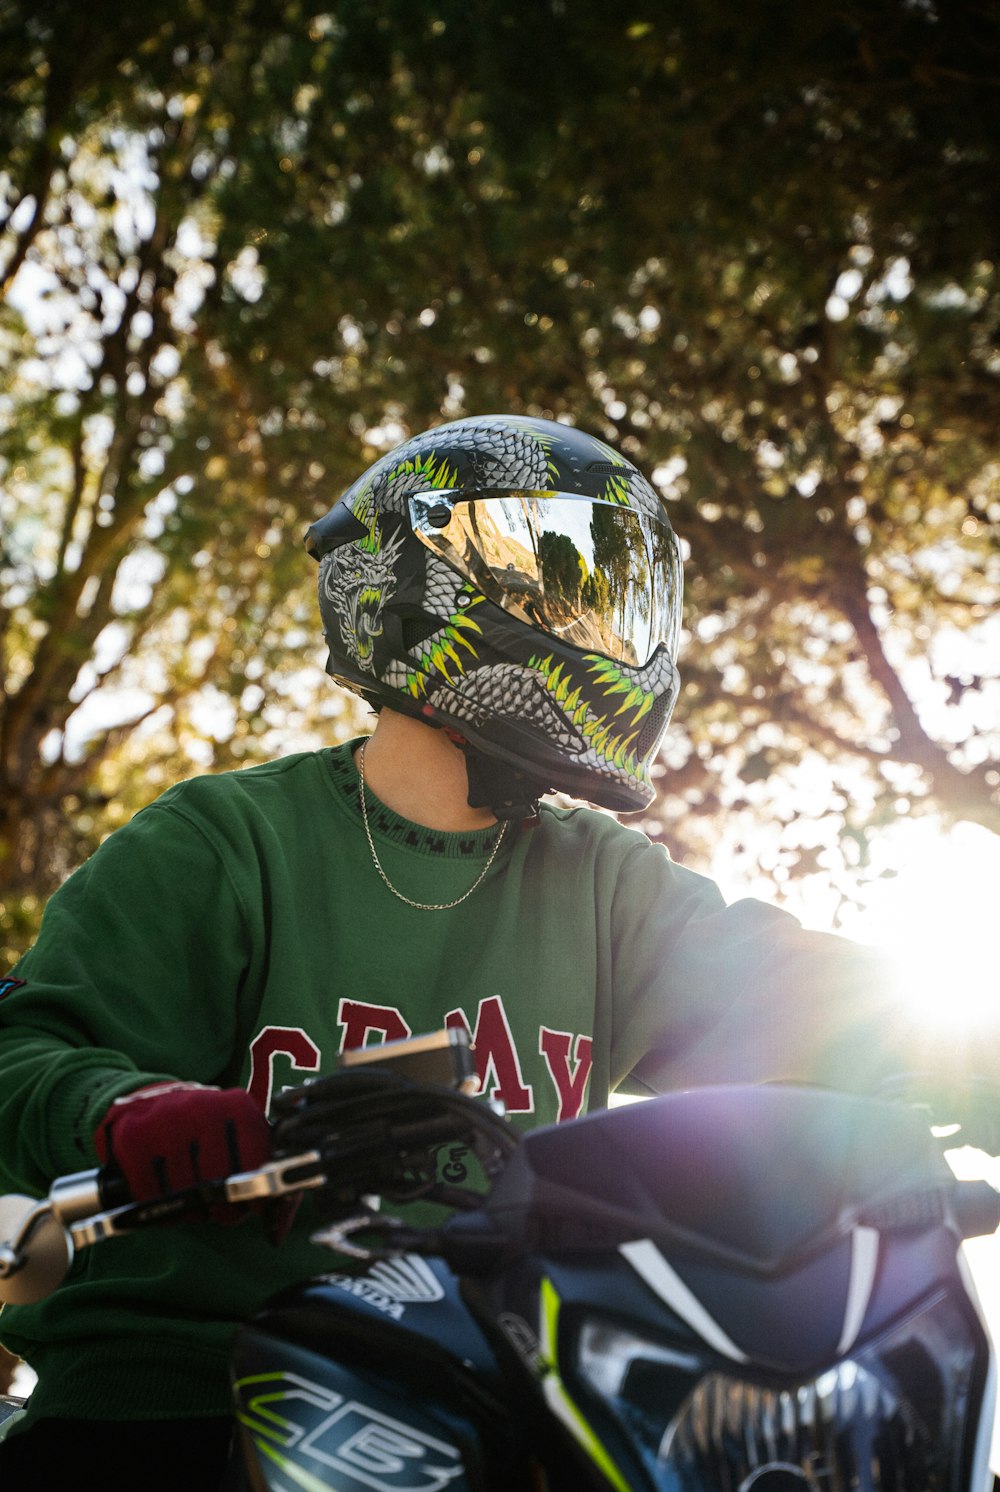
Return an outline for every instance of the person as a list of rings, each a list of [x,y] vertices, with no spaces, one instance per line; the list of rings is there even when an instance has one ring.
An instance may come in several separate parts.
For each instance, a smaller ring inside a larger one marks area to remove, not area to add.
[[[366,471],[309,531],[332,676],[361,695],[378,715],[369,737],[175,785],[118,831],[51,897],[37,941],[6,982],[0,1008],[0,1163],[3,1188],[43,1196],[56,1175],[113,1162],[139,1198],[257,1163],[268,1154],[267,1108],[276,1092],[333,1068],[341,1050],[452,1024],[472,1034],[482,1086],[523,1126],[560,1121],[604,1104],[615,1089],[644,1093],[707,1081],[798,1080],[864,1090],[893,1067],[884,979],[875,955],[753,899],[726,905],[718,887],[615,818],[652,802],[651,769],[677,697],[682,578],[678,545],[659,496],[633,464],[602,442],[563,423],[499,416],[458,420],[411,439]],[[4,1310],[0,1338],[39,1373],[26,1415],[0,1447],[3,1488],[59,1485],[50,1470],[64,1454],[101,1468],[104,1486],[142,1461],[144,1486],[217,1486],[230,1442],[228,1352],[235,1328],[276,1290],[331,1266],[300,1223],[276,1249],[257,1214],[227,1228],[208,1218],[136,1233],[79,1255],[66,1282],[47,1300]],[[576,801],[539,803],[555,790]]]

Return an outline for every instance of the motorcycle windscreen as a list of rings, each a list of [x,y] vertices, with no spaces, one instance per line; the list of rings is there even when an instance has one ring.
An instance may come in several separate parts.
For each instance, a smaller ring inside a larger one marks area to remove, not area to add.
[[[554,492],[506,491],[452,502],[448,493],[428,493],[410,499],[411,524],[423,543],[503,609],[565,643],[635,666],[645,664],[661,645],[675,658],[679,639],[682,592],[682,570],[676,539],[670,527],[625,505],[592,501]]]

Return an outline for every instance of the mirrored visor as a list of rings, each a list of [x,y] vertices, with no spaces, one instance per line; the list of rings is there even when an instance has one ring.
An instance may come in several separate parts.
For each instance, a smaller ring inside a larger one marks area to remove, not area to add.
[[[637,666],[647,662],[661,642],[676,656],[680,622],[682,575],[676,539],[669,527],[624,505],[575,498],[557,492],[509,491],[479,494],[470,499],[443,491],[410,497],[411,526],[423,543],[507,611],[565,643]]]

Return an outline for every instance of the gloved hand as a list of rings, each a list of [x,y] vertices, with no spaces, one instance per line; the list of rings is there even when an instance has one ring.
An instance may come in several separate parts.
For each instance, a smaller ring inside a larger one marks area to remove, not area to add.
[[[178,1081],[155,1084],[117,1098],[106,1111],[95,1132],[95,1144],[102,1163],[115,1165],[124,1177],[134,1201],[151,1201],[171,1192],[261,1166],[271,1159],[270,1129],[258,1101],[242,1088],[221,1089]],[[235,1221],[231,1209],[228,1216],[220,1210],[218,1217]]]

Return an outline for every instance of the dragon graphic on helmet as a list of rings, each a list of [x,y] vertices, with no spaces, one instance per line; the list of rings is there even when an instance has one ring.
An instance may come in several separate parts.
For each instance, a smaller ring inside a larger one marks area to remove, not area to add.
[[[677,543],[659,496],[634,465],[603,442],[568,425],[532,418],[485,416],[454,421],[412,438],[375,462],[307,532],[307,547],[319,562],[320,607],[329,653],[328,672],[377,708],[386,706],[456,732],[475,751],[524,775],[543,790],[559,790],[621,812],[641,810],[654,798],[649,772],[675,701],[682,579]]]

